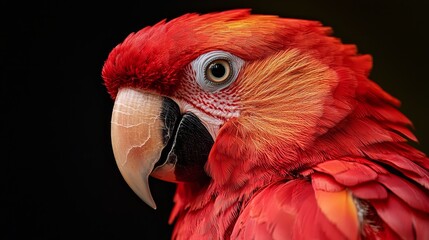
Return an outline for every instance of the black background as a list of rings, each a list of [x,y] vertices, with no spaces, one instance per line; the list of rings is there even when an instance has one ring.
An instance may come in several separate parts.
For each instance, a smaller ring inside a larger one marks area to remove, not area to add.
[[[415,132],[420,141],[419,149],[429,153],[428,80],[427,73],[429,69],[428,4],[423,1],[339,1],[296,0],[292,1],[184,1],[104,1],[95,3],[70,1],[56,2],[36,1],[8,3],[0,3],[1,20],[0,24],[1,50],[0,54],[2,142],[1,173],[1,222],[0,239],[19,239],[28,235],[35,239],[61,239],[78,238],[111,239],[168,239],[173,228],[167,224],[175,185],[151,179],[151,189],[159,209],[153,210],[141,201],[125,183],[116,166],[110,143],[110,116],[113,103],[102,84],[101,68],[110,50],[131,32],[164,19],[171,19],[187,12],[203,13],[238,8],[252,8],[254,13],[276,14],[285,17],[313,19],[333,27],[335,35],[347,43],[357,44],[359,52],[373,54],[374,64],[371,78],[394,96],[402,101],[402,111],[414,122]]]

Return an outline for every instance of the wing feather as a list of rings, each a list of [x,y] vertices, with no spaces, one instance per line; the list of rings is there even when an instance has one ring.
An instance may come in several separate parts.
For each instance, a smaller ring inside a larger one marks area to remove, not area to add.
[[[361,229],[372,229],[370,234],[380,237],[392,237],[397,236],[402,239],[425,239],[429,233],[429,228],[422,226],[429,226],[429,191],[412,179],[420,179],[424,184],[426,176],[426,170],[419,165],[411,161],[404,156],[396,156],[382,162],[395,163],[396,168],[406,169],[407,175],[397,175],[393,172],[388,171],[384,166],[364,159],[355,159],[355,163],[352,158],[346,158],[342,160],[333,160],[322,163],[314,167],[315,172],[310,174],[311,177],[315,176],[316,181],[314,185],[317,197],[320,191],[326,195],[331,194],[341,196],[338,188],[321,188],[323,179],[328,180],[329,186],[335,186],[334,178],[338,185],[346,186],[357,203],[357,208],[361,212],[360,221]],[[342,198],[334,198],[325,197],[318,201],[325,214],[332,222],[336,222],[335,218],[336,210],[343,211],[345,215],[349,209],[334,201]],[[373,215],[370,210],[375,208],[376,219],[380,219],[381,222],[377,223],[371,222],[375,219],[366,219]],[[371,207],[367,208],[361,201],[369,202]],[[336,192],[326,194],[327,190],[338,190]],[[320,174],[324,174],[333,177],[330,178],[326,176],[321,179]],[[349,221],[344,227],[354,226]],[[346,178],[342,176],[349,174]],[[353,177],[358,179],[351,180]],[[327,199],[331,199],[329,203]]]
[[[354,186],[357,184],[373,180],[377,178],[377,173],[370,168],[362,164],[354,162],[350,162],[337,160],[333,160],[324,162],[316,166],[315,170],[317,170],[329,174],[335,178],[335,180],[344,185],[349,186]]]
[[[369,146],[362,151],[366,157],[353,158],[349,156],[320,163],[310,169],[305,169],[301,174],[302,178],[272,184],[255,194],[253,198],[243,208],[233,229],[232,239],[248,239],[257,236],[261,239],[412,239],[426,239],[429,235],[429,174],[426,166],[428,161],[426,157],[418,151],[409,151],[406,146],[399,144],[377,148],[377,142],[373,147]]]
[[[296,240],[313,239],[347,239],[343,232],[333,223],[328,219],[319,206],[316,200],[316,195],[310,182],[304,179],[291,180],[292,181],[273,184],[256,194],[254,198],[249,202],[240,214],[232,232],[231,239],[292,239]]]
[[[394,195],[390,194],[386,201],[373,201],[372,204],[376,210],[381,219],[395,232],[399,235],[401,239],[416,239],[415,235],[414,235],[412,218],[413,214],[407,206],[402,202]]]
[[[350,189],[355,197],[362,199],[383,199],[387,198],[388,194],[388,193],[385,187],[379,183],[375,182],[367,182],[369,183],[365,183],[355,186],[351,187]]]
[[[358,218],[357,209],[354,203],[352,195],[346,190],[335,192],[331,192],[320,190],[316,190],[315,194],[318,206],[327,218],[338,227],[338,228],[344,235],[348,239],[358,239],[359,235],[359,225]]]
[[[408,181],[405,180],[395,175],[391,174],[385,175],[384,174],[379,176],[378,180],[397,196],[400,198],[410,206],[418,210],[425,211],[423,212],[429,213],[429,194],[424,192],[417,186]]]

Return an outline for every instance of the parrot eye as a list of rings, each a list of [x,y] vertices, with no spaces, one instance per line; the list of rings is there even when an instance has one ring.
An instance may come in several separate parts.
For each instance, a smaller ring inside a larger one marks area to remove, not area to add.
[[[241,68],[244,63],[244,61],[238,57],[224,51],[213,51],[204,54],[194,60],[191,64],[196,74],[196,79],[201,88],[207,91],[211,92],[215,92],[228,87],[231,83],[235,81]]]
[[[215,84],[221,83],[228,80],[230,76],[231,72],[231,68],[230,64],[227,60],[221,59],[217,60],[215,60],[211,63],[210,63],[206,69],[206,71],[205,75],[207,80],[211,81]]]

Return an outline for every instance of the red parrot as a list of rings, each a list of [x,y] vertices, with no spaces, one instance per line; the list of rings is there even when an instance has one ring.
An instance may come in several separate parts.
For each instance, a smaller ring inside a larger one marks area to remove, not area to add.
[[[368,77],[372,66],[372,55],[359,54],[354,44],[345,44],[332,35],[332,29],[314,20],[286,18],[274,15],[252,14],[250,9],[236,9],[203,14],[189,13],[168,21],[163,21],[130,34],[110,52],[102,68],[103,82],[114,103],[111,122],[111,137],[114,157],[124,179],[133,191],[149,206],[156,208],[149,187],[149,176],[178,184],[169,223],[174,224],[172,239],[423,239],[429,239],[429,158],[410,143],[418,141],[413,134],[412,123],[399,109],[400,101],[385,91]]]

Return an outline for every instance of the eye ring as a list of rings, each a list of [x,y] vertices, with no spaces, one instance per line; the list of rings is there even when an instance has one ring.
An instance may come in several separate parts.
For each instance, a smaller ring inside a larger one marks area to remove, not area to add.
[[[208,92],[216,92],[228,87],[236,80],[238,76],[240,71],[244,64],[244,60],[228,52],[219,50],[208,52],[201,55],[193,61],[191,63],[192,70],[191,73],[194,76],[197,83],[202,89]]]
[[[232,75],[232,69],[231,65],[229,61],[225,59],[217,59],[207,64],[205,71],[205,77],[206,79],[214,84],[220,84],[228,81]]]

